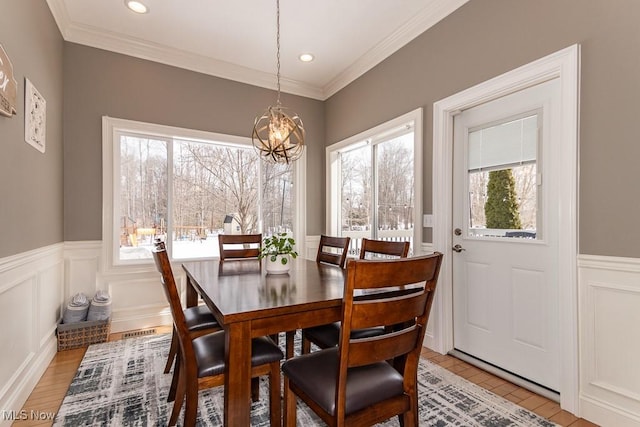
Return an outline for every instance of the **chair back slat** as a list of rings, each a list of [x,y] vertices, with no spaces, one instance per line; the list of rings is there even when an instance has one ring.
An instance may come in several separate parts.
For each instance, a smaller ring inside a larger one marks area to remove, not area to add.
[[[338,237],[322,235],[321,236],[317,254],[316,262],[321,262],[341,266],[339,267],[344,268],[350,242],[350,237]]]
[[[424,312],[428,295],[420,290],[416,290],[416,295],[411,294],[399,297],[383,298],[376,300],[364,300],[354,301],[352,315],[351,325],[352,329],[360,329],[378,326],[402,324],[413,320]]]
[[[259,249],[255,248],[248,248],[244,249],[224,249],[224,259],[237,258],[257,258],[259,254]]]
[[[222,234],[218,236],[220,257],[220,261],[224,261],[227,259],[234,259],[257,258],[259,254],[262,243],[262,234],[253,234],[231,235]],[[243,248],[238,248],[237,245],[243,245]],[[234,247],[227,247],[230,245],[234,245]]]
[[[348,362],[348,367],[354,367],[368,365],[383,360],[390,360],[408,353],[415,348],[420,333],[418,327],[415,325],[403,330],[387,334],[381,336],[351,340]]]
[[[408,254],[410,246],[410,242],[401,242],[377,240],[362,238],[362,245],[359,259],[367,259],[367,254],[377,254],[378,256],[373,258],[384,258],[395,257],[406,258]]]
[[[413,258],[378,260],[367,260],[367,268],[360,268],[358,272],[359,278],[359,283],[354,285],[354,289],[374,290],[389,287],[400,287],[413,284],[425,283],[425,279],[433,275],[439,266],[433,263],[429,263],[425,264],[419,261],[423,257],[415,257]],[[399,264],[407,267],[398,268],[396,263],[401,260],[405,260],[404,264]],[[350,260],[348,264],[359,262],[361,260]],[[427,280],[427,286],[431,283]]]

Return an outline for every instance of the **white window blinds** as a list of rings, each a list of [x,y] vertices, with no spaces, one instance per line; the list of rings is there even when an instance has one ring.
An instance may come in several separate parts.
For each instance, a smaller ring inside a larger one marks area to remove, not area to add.
[[[476,130],[469,133],[468,170],[473,171],[493,169],[500,169],[510,166],[535,162],[537,157],[537,114],[483,129]]]

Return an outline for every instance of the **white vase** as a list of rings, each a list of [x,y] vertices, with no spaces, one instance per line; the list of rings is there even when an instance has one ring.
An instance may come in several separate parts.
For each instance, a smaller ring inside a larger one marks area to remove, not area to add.
[[[268,256],[265,258],[266,262],[266,270],[268,274],[285,274],[289,272],[290,268],[291,260],[289,254],[280,254],[276,256],[275,262],[271,260],[271,256]],[[287,260],[286,264],[282,264],[282,258],[285,258]]]

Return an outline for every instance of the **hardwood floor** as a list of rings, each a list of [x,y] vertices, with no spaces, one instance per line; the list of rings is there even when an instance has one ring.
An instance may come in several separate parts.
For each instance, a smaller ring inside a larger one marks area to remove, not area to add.
[[[449,355],[443,355],[425,348],[422,353],[423,357],[460,376],[550,420],[562,426],[577,427],[597,427],[597,425],[583,419],[578,418],[566,411],[560,409],[559,404],[506,381]],[[21,413],[28,419],[16,421],[12,425],[17,427],[38,426],[51,426],[55,415],[58,410],[70,384],[84,355],[86,348],[58,352],[26,402]],[[157,333],[168,333],[172,330],[167,326],[155,327]],[[109,341],[122,339],[122,333],[110,334]]]

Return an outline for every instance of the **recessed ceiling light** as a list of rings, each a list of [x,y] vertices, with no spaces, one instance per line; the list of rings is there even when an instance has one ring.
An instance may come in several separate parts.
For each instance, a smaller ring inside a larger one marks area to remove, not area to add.
[[[314,60],[314,56],[312,54],[308,53],[304,53],[300,55],[299,58],[302,62],[310,62]]]
[[[147,6],[146,5],[139,1],[129,0],[125,0],[125,3],[128,8],[134,12],[141,14],[147,13],[149,10]]]

